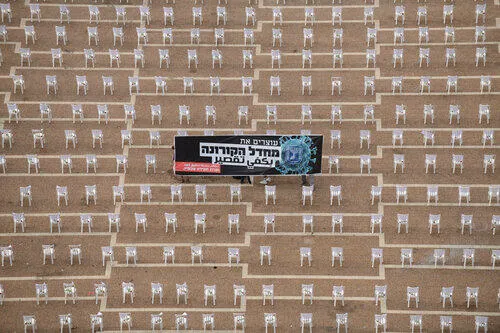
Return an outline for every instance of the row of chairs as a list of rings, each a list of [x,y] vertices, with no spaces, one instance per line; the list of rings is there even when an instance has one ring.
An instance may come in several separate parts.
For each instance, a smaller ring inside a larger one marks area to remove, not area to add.
[[[51,91],[56,95],[59,88],[58,80],[56,75],[46,75],[46,86],[47,96]],[[87,95],[89,84],[86,75],[76,75],[76,93],[78,96],[82,88],[84,95]],[[167,91],[167,77],[155,76],[153,79],[155,83],[155,94],[165,94]],[[480,93],[490,93],[492,88],[492,78],[488,75],[481,75],[479,82]],[[269,77],[270,89],[270,95],[276,94],[281,96],[281,80],[279,75]],[[312,95],[312,76],[301,76],[301,89],[302,95]],[[221,78],[217,76],[209,78],[209,89],[210,95],[217,94],[221,94]],[[392,78],[391,83],[391,90],[392,94],[399,93],[403,93],[404,76],[397,76]],[[331,96],[335,95],[335,91],[341,96],[343,89],[343,77],[331,77]],[[447,76],[446,91],[447,94],[458,93],[458,76]],[[103,88],[103,96],[109,90],[110,95],[113,95],[115,89],[113,76],[102,76]],[[129,94],[140,94],[140,79],[138,76],[128,77]],[[23,75],[12,75],[13,87],[13,92],[16,93],[18,88],[23,95],[25,87],[25,80]],[[375,76],[364,76],[364,96],[371,91],[371,96],[375,94]],[[183,77],[183,94],[195,94],[194,77]],[[246,93],[252,94],[253,88],[253,77],[241,77],[241,82],[242,96]],[[419,94],[427,93],[431,93],[431,76],[421,76]]]
[[[393,45],[406,43],[406,33],[405,29],[401,27],[393,28]],[[65,26],[55,26],[56,40],[56,46],[61,41],[65,46],[68,41],[67,31]],[[142,44],[146,45],[149,41],[149,36],[147,28],[143,27],[137,27],[136,30],[138,47]],[[313,28],[303,28],[303,47],[309,46],[311,49],[314,42],[314,32]],[[486,42],[486,26],[475,26],[474,41],[476,44]],[[456,35],[455,27],[447,26],[444,29],[444,44],[455,43]],[[272,46],[283,46],[283,31],[279,28],[272,28]],[[34,45],[38,37],[34,26],[24,26],[25,41],[26,45],[30,39]],[[373,46],[377,44],[378,29],[374,28],[367,28],[366,33],[366,43],[369,48],[373,41]],[[243,28],[243,39],[244,45],[254,45],[255,41],[255,34],[253,29],[247,28]],[[97,27],[87,27],[88,43],[90,46],[92,41],[98,46],[100,39]],[[122,27],[112,27],[113,39],[113,46],[119,39],[121,47],[123,45],[125,34]],[[225,44],[225,28],[214,28],[214,45]],[[418,32],[418,43],[429,43],[430,39],[430,35],[428,27],[419,27]],[[174,28],[163,28],[161,30],[163,46],[168,40],[169,44],[173,44],[173,40]],[[190,40],[191,44],[200,44],[201,38],[201,32],[199,28],[190,29]],[[341,47],[343,40],[343,28],[338,29],[333,29],[333,37],[332,42],[334,48],[338,39]],[[8,36],[6,26],[0,26],[0,36],[6,41]]]
[[[387,314],[374,314],[374,327],[376,333],[380,332],[387,333]],[[308,327],[310,333],[313,331],[313,313],[300,313],[299,320],[302,333]],[[264,319],[265,333],[270,326],[273,333],[277,332],[278,322],[276,313],[264,313]],[[175,314],[175,328],[177,331],[184,330],[188,330],[189,315],[185,312],[181,314]],[[90,321],[92,333],[103,330],[103,315],[100,311],[99,313],[90,315]],[[150,322],[152,331],[158,330],[163,331],[163,313],[151,314]],[[488,329],[488,317],[476,315],[474,318],[474,328],[476,333],[482,329],[486,333]],[[246,318],[244,313],[233,313],[233,320],[234,332],[238,329],[245,330],[246,324]],[[337,313],[335,317],[335,324],[338,332],[343,326],[346,333],[348,330],[348,313]],[[119,312],[120,331],[123,331],[124,326],[130,331],[132,324],[132,314],[129,312],[125,313]],[[214,330],[215,324],[215,314],[201,314],[204,333],[208,329]],[[71,314],[58,315],[61,333],[66,326],[70,333],[73,322]],[[442,333],[447,328],[451,333],[453,326],[453,316],[440,316],[439,323]],[[410,327],[413,333],[417,326],[422,333],[423,325],[423,315],[410,315]],[[23,319],[25,330],[32,327],[32,332],[34,333],[37,328],[35,315],[24,315]]]
[[[170,227],[175,234],[179,226],[178,218],[176,213],[164,213],[165,223],[165,232],[168,233]],[[338,232],[343,233],[344,223],[344,218],[343,214],[332,214],[331,219],[331,225],[332,233]],[[62,225],[62,218],[60,213],[48,214],[50,230],[51,234],[56,227],[59,233],[61,233]],[[430,235],[436,228],[439,235],[441,228],[441,214],[429,214],[428,225]],[[26,223],[26,218],[24,213],[12,213],[14,228],[14,234],[19,227],[25,233]],[[115,227],[116,232],[119,232],[121,225],[120,213],[107,213],[108,220],[109,232],[112,232],[112,227]],[[464,234],[464,229],[469,228],[469,234],[472,234],[473,222],[473,215],[462,214],[460,218],[460,226],[461,234]],[[228,214],[228,231],[230,235],[234,228],[239,235],[240,228],[240,218],[239,214]],[[264,233],[270,231],[275,232],[276,224],[275,214],[266,214],[263,219]],[[304,234],[308,229],[310,233],[314,233],[314,215],[304,214],[302,217],[302,230]],[[405,228],[407,234],[409,230],[409,214],[398,214],[396,216],[398,234],[401,233],[401,229]],[[92,230],[93,223],[93,218],[91,214],[80,214],[80,230],[83,234],[84,228],[88,228],[89,234]],[[205,234],[207,218],[205,213],[194,215],[194,231],[197,233],[199,226]],[[382,234],[383,215],[379,214],[373,214],[370,218],[370,229],[373,234],[377,226]],[[147,218],[146,214],[140,213],[134,213],[136,233],[141,226],[145,233],[147,224]],[[371,190],[371,201],[373,206],[376,198],[381,201],[382,188],[378,186],[373,186]],[[491,224],[491,228],[494,236],[498,226],[500,229],[500,215],[492,215]],[[122,188],[114,189],[120,195],[115,197],[121,199],[124,193]]]
[[[435,130],[423,130],[421,131],[423,142],[423,146],[427,147],[428,143],[432,147],[435,143]],[[490,129],[484,129],[482,132],[481,142],[484,149],[489,141],[491,147],[493,147],[494,141],[494,130]],[[463,143],[463,129],[454,129],[451,133],[451,148],[453,148],[456,142],[461,146]],[[371,137],[371,130],[359,130],[360,148],[363,148],[365,141],[367,144],[367,148],[370,149]],[[336,141],[339,149],[340,148],[342,140],[341,130],[330,130],[330,135],[331,149]],[[398,129],[393,131],[392,138],[393,145],[395,148],[397,140],[402,146],[403,135],[404,131]],[[483,160],[494,169],[493,165],[495,161],[494,157],[489,156]]]
[[[406,263],[411,268],[414,263],[414,253],[412,248],[401,248],[400,253],[401,267],[404,268]],[[472,268],[475,264],[476,250],[473,248],[467,248],[462,250],[462,256],[463,268],[467,269],[467,264],[469,261]],[[312,264],[312,249],[309,247],[300,247],[299,252],[300,266],[303,267],[305,262],[310,268]],[[341,247],[331,247],[331,266],[335,268],[335,262],[338,261],[341,268],[344,262],[344,249]],[[54,264],[55,254],[55,244],[42,244],[43,265],[47,264],[45,259],[49,258],[51,263]],[[267,264],[271,266],[272,258],[272,246],[260,246],[260,265],[262,266],[267,258]],[[128,265],[130,260],[133,264],[137,264],[138,258],[138,252],[137,247],[132,246],[125,247],[126,264]],[[229,267],[234,263],[240,265],[240,248],[228,248],[227,253]],[[198,258],[200,264],[203,263],[203,246],[191,246],[190,250],[191,256],[191,264],[194,264]],[[163,260],[166,265],[169,261],[175,264],[175,246],[167,246],[163,248]],[[114,251],[113,247],[107,246],[101,248],[103,267],[107,259],[114,263]],[[373,248],[371,258],[372,267],[374,267],[377,260],[381,266],[383,263],[383,249],[377,248]],[[70,262],[73,266],[73,257],[77,257],[79,265],[81,262],[81,245],[70,245]],[[438,261],[442,261],[442,266],[445,266],[446,256],[444,249],[435,249],[434,254],[434,267],[437,268]],[[500,249],[493,249],[491,252],[491,269],[495,269],[496,261],[500,259]],[[12,259],[13,253],[12,246],[1,247],[11,252],[12,256],[3,258],[8,258],[12,267]],[[465,225],[462,219],[462,234]],[[430,224],[431,233],[433,224]],[[472,230],[472,224],[470,224],[470,230]],[[372,224],[372,231],[374,228],[374,224]]]
[[[424,62],[429,68],[430,60],[430,48],[420,48],[418,52],[419,58],[418,63],[420,68]],[[31,67],[31,49],[27,48],[20,48],[19,51],[21,68],[26,63]],[[332,54],[333,67],[335,69],[337,62],[342,69],[344,61],[344,54],[342,49],[333,49]],[[398,63],[402,69],[404,61],[404,49],[394,49],[392,60],[394,69]],[[58,63],[62,68],[63,58],[63,54],[61,48],[51,49],[52,63],[53,68]],[[223,54],[221,50],[213,48],[212,53],[212,68],[215,69],[217,63],[222,69],[223,59]],[[170,53],[168,49],[159,49],[159,59],[160,69],[165,62],[167,68],[170,68]],[[114,62],[118,68],[121,62],[121,53],[116,49],[109,49],[110,66],[112,69]],[[141,49],[134,49],[133,54],[135,68],[139,64],[144,68],[145,60],[144,51]],[[271,52],[271,67],[274,68],[275,62],[280,69],[282,64],[282,55],[280,49],[273,49]],[[456,50],[453,48],[447,48],[445,52],[445,64],[447,68],[451,62],[456,66]],[[199,61],[197,49],[187,50],[188,60],[188,69],[193,64],[197,68]],[[487,47],[476,48],[476,68],[482,60],[484,67],[486,64]],[[84,49],[85,67],[87,67],[89,62],[95,67],[96,55],[94,49]],[[311,50],[302,49],[302,69],[308,64],[312,69],[312,58],[313,54]],[[253,50],[242,50],[243,65],[245,69],[247,61],[251,69],[253,66]],[[376,49],[366,49],[366,67],[372,62],[374,69],[376,66]]]
[[[221,24],[226,25],[229,17],[227,7],[223,6],[217,6],[215,12],[217,20],[217,25]],[[151,11],[149,6],[138,6],[140,19],[140,24],[150,25],[151,21]],[[406,8],[402,4],[394,7],[394,17],[396,26],[401,20],[401,24],[405,25],[406,15]],[[449,23],[453,25],[454,11],[454,4],[448,4],[443,6],[443,24]],[[89,23],[95,22],[97,25],[101,19],[101,12],[98,6],[92,5],[88,5],[89,19]],[[272,20],[273,26],[277,24],[282,25],[284,20],[284,9],[275,6],[272,10]],[[309,24],[314,25],[316,18],[315,7],[304,7],[304,25]],[[192,15],[192,25],[203,24],[203,7],[192,7],[191,11]],[[476,4],[475,13],[475,22],[477,25],[481,18],[484,25],[486,19],[486,4]],[[332,26],[336,23],[342,25],[343,7],[337,6],[332,6]],[[254,7],[245,7],[245,24],[247,25],[251,22],[254,26],[256,21],[256,11]],[[127,14],[126,7],[122,6],[115,6],[116,21],[117,25],[121,20],[124,24],[127,20]],[[426,6],[418,6],[416,13],[418,26],[423,21],[427,24],[428,11]],[[173,7],[163,7],[164,26],[169,21],[171,25],[174,25],[174,11]],[[35,17],[39,23],[41,18],[41,9],[39,4],[30,4],[30,21],[32,22]],[[60,23],[65,19],[69,23],[70,21],[70,12],[68,7],[64,5],[59,5]],[[374,15],[374,7],[363,7],[365,25],[370,18],[373,24]],[[5,11],[10,23],[12,12],[9,5],[2,5],[2,15]]]
[[[21,115],[21,110],[16,102],[10,102],[6,104],[9,118],[9,124],[13,119],[17,123],[22,120]],[[478,123],[482,124],[484,117],[488,125],[490,123],[491,115],[491,108],[489,104],[478,104]],[[42,124],[46,118],[50,124],[53,117],[52,106],[48,103],[39,103],[40,120]],[[300,111],[301,123],[303,124],[307,119],[312,124],[313,116],[313,106],[309,104],[302,104]],[[408,109],[406,105],[402,104],[396,104],[394,113],[397,126],[401,117],[404,125],[406,123]],[[333,125],[337,122],[342,125],[343,116],[341,105],[331,105],[330,117]],[[107,104],[97,104],[97,120],[99,125],[102,117],[107,125],[110,119],[109,109]],[[375,122],[375,105],[368,104],[363,107],[363,120],[366,125],[369,120],[372,124]],[[461,111],[461,106],[457,104],[449,104],[449,124],[451,125],[453,118],[460,125]],[[71,111],[74,124],[78,118],[82,124],[85,117],[82,104],[71,104]],[[429,117],[433,125],[436,112],[433,104],[425,104],[423,107],[423,121],[426,125]],[[161,105],[150,105],[151,121],[153,126],[156,119],[161,126],[162,114],[162,110]],[[133,104],[124,104],[123,107],[125,123],[129,118],[134,122],[137,117],[137,113]],[[276,124],[278,110],[276,105],[266,105],[266,116],[268,123],[273,120]],[[241,121],[243,117],[248,125],[249,106],[238,106],[237,110],[238,124],[241,125]],[[179,117],[181,125],[182,123],[182,118],[186,118],[188,125],[191,118],[191,111],[189,106],[184,105],[179,107]],[[210,117],[215,124],[216,112],[216,107],[208,104],[205,108],[206,125]],[[462,129],[453,129],[455,140],[462,144]],[[402,130],[397,129],[393,136],[393,145],[396,138],[402,145]],[[365,89],[366,87],[366,82],[374,78],[372,77],[365,77]]]
[[[23,206],[26,199],[30,207],[32,203],[32,189],[30,185],[19,188],[20,198],[20,205]],[[458,188],[458,204],[461,205],[463,199],[466,204],[470,203],[470,185],[460,185]],[[87,205],[92,201],[97,205],[97,185],[85,185],[85,196]],[[427,185],[427,202],[428,206],[433,200],[437,206],[439,185]],[[340,206],[342,199],[342,190],[341,186],[332,185],[330,188],[330,203],[332,206],[335,198]],[[312,206],[313,202],[314,185],[304,186],[302,188],[302,202],[304,206],[308,198]],[[490,205],[495,197],[498,205],[500,197],[500,185],[490,185],[488,189],[488,201]],[[143,185],[140,185],[140,202],[143,203],[146,199],[149,204],[152,198],[151,185]],[[271,198],[274,205],[276,202],[276,185],[266,185],[264,193],[266,205]],[[398,205],[401,196],[406,204],[408,196],[407,185],[397,185],[395,191]],[[66,204],[68,203],[68,191],[67,186],[57,186],[56,191],[58,204],[62,198]],[[365,166],[369,174],[371,172],[371,157],[368,155],[361,155],[360,160],[360,172],[362,173]],[[116,197],[123,203],[124,199],[124,190],[123,186],[113,186],[113,200],[116,205]],[[177,196],[180,203],[182,200],[182,188],[178,185],[171,185],[171,198],[173,203]],[[379,185],[371,189],[372,205],[376,196],[381,200],[382,189]],[[205,201],[206,199],[206,191],[201,194],[197,190],[196,195],[196,202],[200,194]],[[239,202],[241,199],[241,190],[236,196]],[[231,190],[231,204],[235,194]],[[118,169],[123,164],[117,164]]]

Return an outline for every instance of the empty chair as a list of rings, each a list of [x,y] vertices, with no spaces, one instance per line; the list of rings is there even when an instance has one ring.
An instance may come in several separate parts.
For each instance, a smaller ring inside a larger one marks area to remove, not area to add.
[[[97,157],[94,155],[93,155],[90,154],[85,156],[85,162],[87,170],[87,173],[89,173],[89,169],[92,168],[94,168],[94,173],[98,172],[97,171]]]
[[[68,298],[71,298],[73,302],[73,304],[75,304],[77,296],[76,289],[74,282],[69,282],[71,283],[63,283],[64,299],[65,305],[66,303]]]
[[[445,52],[445,64],[447,68],[451,60],[452,62],[453,60],[453,66],[457,65],[456,64],[456,50],[453,48],[447,48]],[[477,53],[476,51],[476,60],[479,59],[477,57]],[[476,61],[476,65],[476,67],[478,62]]]
[[[240,222],[239,221],[239,214],[228,214],[228,224],[229,234],[231,234],[233,225],[235,228],[236,226],[236,232],[239,233]]]
[[[478,306],[478,296],[479,288],[477,287],[466,287],[466,294],[467,308],[469,308],[471,300],[475,301],[476,309]]]
[[[146,214],[140,213],[136,213],[134,214],[135,218],[135,228],[137,233],[138,231],[139,226],[142,226],[143,228],[143,232],[146,232],[147,223],[147,219]]]
[[[422,67],[422,63],[425,61],[427,67],[429,67],[430,59],[430,49],[428,48],[420,48],[419,51],[419,66]],[[429,91],[430,93],[430,89],[429,87]]]
[[[482,327],[485,333],[488,331],[488,317],[484,316],[475,316],[475,329],[476,333],[478,333]],[[477,21],[477,18],[476,19]]]
[[[273,330],[273,333],[276,333],[277,323],[277,317],[275,313],[264,313],[264,323],[266,331],[266,333],[268,332],[268,327],[271,326]]]
[[[376,306],[378,305],[379,300],[384,300],[384,303],[387,299],[387,285],[381,286],[375,285],[374,291]],[[373,254],[373,250],[372,248],[372,252]]]
[[[123,6],[115,6],[116,20],[116,24],[120,24],[119,23],[120,18],[125,26],[126,23],[126,15],[127,17],[126,8]]]
[[[418,326],[421,333],[423,324],[422,315],[410,315],[410,326],[412,330],[412,333],[413,333],[416,326]]]
[[[281,26],[283,23],[283,14],[281,10],[282,9],[278,7],[274,7],[272,11],[273,20],[273,26],[275,26],[277,21]]]
[[[410,303],[412,299],[415,301],[415,304],[418,309],[419,297],[419,287],[407,287],[407,307],[410,307]]]
[[[129,94],[132,95],[132,92],[135,88],[137,95],[139,92],[139,78],[137,77],[128,77],[129,89]]]
[[[492,199],[496,197],[496,200],[497,204],[499,203],[500,199],[500,186],[496,185],[489,185],[488,190],[488,200],[490,205],[491,205]]]
[[[9,259],[10,266],[12,266],[13,260],[13,254],[14,254],[13,250],[12,245],[8,245],[10,246],[0,247],[0,252],[2,259],[2,266],[4,266],[5,257]]]
[[[475,256],[475,249],[469,249],[465,248],[467,249],[463,249],[462,259],[464,266],[465,269],[468,261],[470,261],[472,266],[474,266]],[[477,305],[476,306],[477,308]]]
[[[424,147],[426,147],[428,142],[430,141],[432,146],[434,145],[435,141],[435,132],[432,130],[422,130],[421,132],[423,140]]]
[[[446,253],[444,249],[435,249],[434,252],[433,256],[434,258],[434,266],[436,269],[438,261],[442,260],[441,261],[441,263],[444,267],[444,264],[446,260]]]
[[[245,7],[245,24],[248,25],[251,20],[253,26],[256,22],[256,12],[254,8],[252,7]]]
[[[263,265],[264,257],[267,257],[268,265],[271,265],[271,247],[269,246],[260,246],[260,252],[259,250],[260,256],[260,263],[261,267]]]
[[[28,48],[21,48],[19,49],[20,59],[20,64],[22,68],[24,63],[26,61],[28,64],[28,66],[31,66],[31,50]]]
[[[398,41],[401,45],[402,44],[405,42],[405,32],[404,28],[396,27],[398,28],[394,28],[393,37],[393,42],[395,46]],[[401,62],[401,68],[402,66],[402,60]]]
[[[475,29],[475,42],[478,43],[479,41],[484,42],[486,41],[486,27],[484,26],[476,26]]]
[[[332,7],[332,26],[336,26],[335,25],[336,20],[339,24],[340,25],[342,25],[342,7],[334,7],[336,6]]]
[[[129,142],[128,143],[129,148],[132,144],[133,142],[132,132],[129,130],[122,130],[120,131],[121,135],[121,147],[123,148],[125,144],[125,142]]]
[[[485,147],[486,143],[489,141],[491,146],[493,146],[494,140],[494,131],[491,129],[485,129],[484,131],[483,129],[482,140],[483,147]]]
[[[313,45],[314,40],[314,36],[313,29],[309,28],[303,28],[303,35],[304,43],[304,47],[306,47],[308,40],[309,42],[309,46],[312,47]],[[281,42],[280,45],[281,47]]]
[[[252,29],[244,28],[244,45],[247,45],[247,42],[250,41],[250,45],[253,45],[254,43],[254,31]]]
[[[49,214],[49,222],[50,228],[50,232],[51,234],[53,230],[53,226],[57,226],[58,231],[60,234],[61,230],[61,220],[60,213],[55,213],[57,214]]]
[[[137,63],[140,62],[141,62],[142,67],[144,67],[144,50],[134,49],[134,67],[138,68],[137,67]]]
[[[371,233],[374,233],[375,226],[378,225],[379,229],[379,233],[382,233],[382,225],[383,215],[381,214],[372,214],[370,218],[370,221]]]
[[[461,205],[462,199],[463,198],[465,198],[466,203],[469,204],[470,200],[470,186],[459,186],[458,190],[459,198],[459,205]]]
[[[40,284],[36,283],[35,284],[35,288],[37,305],[39,305],[40,298],[42,298],[42,296],[45,300],[45,304],[47,304],[48,300],[48,287],[46,283],[45,282]]]
[[[339,95],[341,95],[342,91],[342,78],[340,77],[331,77],[331,94],[333,97],[335,90],[337,90]]]
[[[271,76],[270,79],[270,92],[271,96],[273,94],[273,90],[276,89],[278,95],[281,95],[281,90],[280,77],[278,76]]]
[[[397,214],[397,219],[398,233],[402,232],[401,231],[401,227],[404,226],[406,229],[406,233],[408,233],[409,223],[409,215],[407,214]]]
[[[135,286],[133,282],[122,282],[121,287],[122,285],[122,303],[125,303],[127,294],[130,298],[132,304],[134,302],[135,292]]]
[[[11,119],[13,119],[18,123],[21,118],[21,112],[17,104],[15,103],[7,103],[7,109],[9,117],[9,124],[11,121]]]
[[[122,331],[123,325],[126,325],[128,329],[129,332],[132,325],[132,318],[131,313],[128,312],[126,313],[119,312],[120,331]]]
[[[201,226],[203,231],[203,233],[205,233],[206,223],[206,214],[204,213],[202,214],[194,214],[194,232],[197,233],[198,233],[198,226]]]
[[[195,258],[198,257],[199,259],[200,264],[202,263],[203,257],[202,247],[200,246],[191,246],[191,260],[192,264],[194,264]]]
[[[399,88],[399,92],[402,93],[402,87],[403,77],[393,77],[392,79],[392,83],[391,85],[393,95]]]
[[[371,134],[370,130],[360,130],[359,134],[360,142],[360,148],[363,148],[363,142],[366,141],[368,150],[370,148]]]
[[[43,129],[32,129],[33,143],[33,147],[36,148],[36,143],[39,142],[42,149],[44,148],[45,140],[45,134]]]
[[[304,206],[305,204],[307,196],[308,197],[310,198],[310,203],[312,206],[313,202],[313,198],[314,186],[312,185],[310,186],[302,186],[302,202]]]
[[[308,95],[311,95],[312,91],[312,76],[302,76],[302,95],[304,95],[306,88],[308,92]]]
[[[371,91],[371,95],[374,95],[375,87],[375,77],[373,76],[365,76],[364,79],[364,95],[366,96],[368,91]],[[374,121],[373,114],[372,115],[372,122]],[[366,118],[367,118],[365,113],[365,124],[366,122]]]
[[[441,215],[439,214],[430,214],[428,223],[429,225],[429,232],[431,235],[434,225],[435,227],[436,225],[438,234],[440,233],[440,221]]]
[[[83,89],[84,95],[87,95],[88,86],[88,82],[86,76],[78,76],[77,74],[76,78],[77,88],[77,94],[78,96],[80,91],[80,87]]]
[[[111,232],[112,226],[113,225],[115,225],[116,231],[117,232],[119,232],[120,224],[120,215],[116,213],[108,213],[108,218],[109,232]]]
[[[113,27],[113,45],[116,46],[116,40],[119,39],[120,41],[120,45],[123,46],[124,35],[123,28],[121,27]]]
[[[371,172],[371,157],[368,155],[360,155],[360,172],[362,175],[364,167],[366,166],[366,168],[369,175]]]
[[[277,29],[273,28],[272,31],[272,45],[274,48],[279,41],[280,48],[282,45],[282,33],[281,29]],[[253,40],[252,43],[253,45]],[[305,39],[304,40],[305,42]]]
[[[176,284],[176,290],[177,300],[177,304],[179,304],[180,297],[183,297],[186,305],[188,300],[189,290],[187,285],[188,284],[184,282],[183,284]]]
[[[34,28],[34,26],[26,26],[24,27],[25,39],[25,43],[28,44],[28,41],[31,36],[32,42],[34,45],[37,38],[37,34]],[[4,42],[5,42],[7,34],[7,30],[4,25],[3,27],[5,27],[1,30],[3,30],[2,34],[4,38]]]
[[[89,202],[92,197],[93,200],[95,205],[96,205],[97,199],[97,186],[95,185],[85,185],[85,190],[86,204],[89,205]]]
[[[85,66],[87,69],[88,63],[89,60],[92,64],[92,67],[95,67],[95,60],[96,56],[95,55],[95,51],[91,49],[84,49]],[[79,88],[77,87],[77,95],[78,93]],[[77,85],[78,87],[78,79],[77,81]],[[85,86],[84,89],[85,91]]]
[[[24,94],[25,85],[25,81],[23,75],[12,75],[13,86],[14,94],[16,93],[17,89],[18,86],[22,94]]]
[[[485,66],[486,60],[486,56],[487,52],[486,47],[482,47],[480,48],[476,48],[476,56],[475,54],[476,67],[478,67],[480,61],[482,60],[483,64],[483,66]]]
[[[400,18],[401,20],[401,22],[404,26],[405,20],[405,7],[403,6],[395,6],[395,24],[397,25]]]
[[[374,317],[375,332],[378,333],[379,326],[380,327],[382,328],[382,332],[385,333],[387,329],[387,314],[375,314]]]
[[[112,247],[107,246],[105,247],[101,247],[102,257],[102,262],[104,267],[105,265],[106,258],[109,258],[110,262],[113,262],[114,260],[114,252]]]
[[[68,145],[70,141],[72,142],[73,146],[73,148],[76,148],[77,138],[76,132],[73,130],[65,130],[65,143],[66,149],[68,149]]]
[[[168,259],[170,256],[172,264],[173,263],[175,263],[175,247],[171,246],[164,246],[163,249],[163,255],[164,263],[166,264],[168,263]]]
[[[469,229],[469,234],[472,234],[472,228],[473,216],[471,215],[461,214],[461,234],[464,234],[464,230],[467,226]]]
[[[184,330],[187,330],[188,328],[188,314],[184,312],[185,313],[179,314],[175,314],[175,326],[177,331],[179,331],[182,326]]]
[[[71,107],[72,113],[73,123],[73,125],[76,121],[77,116],[79,118],[81,123],[83,123],[84,116],[83,109],[81,104],[72,104]]]
[[[69,327],[68,328],[68,331],[71,332],[71,329],[73,325],[72,315],[70,314],[65,314],[61,315],[58,315],[60,327],[60,331],[63,332],[65,326]]]
[[[204,285],[204,303],[206,307],[207,305],[209,297],[210,298],[212,298],[212,305],[215,305],[216,301],[216,285]]]
[[[334,197],[337,197],[338,205],[340,206],[342,198],[342,189],[341,185],[336,186],[332,185],[330,187],[330,205],[333,205],[333,201]]]
[[[455,28],[450,26],[445,26],[445,44],[447,44],[450,39],[452,43],[455,43]]]
[[[22,207],[25,199],[29,200],[28,201],[29,206],[31,206],[32,200],[32,198],[31,185],[29,185],[25,187],[20,187],[20,203]]]
[[[29,173],[30,175],[32,166],[35,168],[35,173],[39,174],[40,162],[40,161],[37,155],[26,155],[28,166],[28,175]]]
[[[425,157],[425,169],[426,173],[428,173],[429,167],[433,167],[433,172],[435,175],[436,171],[436,165],[437,155],[433,154],[426,154]]]
[[[405,161],[405,155],[403,154],[394,154],[393,159],[394,169],[394,173],[396,173],[398,165],[399,166],[401,167],[401,173],[404,173]],[[399,203],[399,199],[397,197],[397,199]],[[405,200],[406,202],[406,197]]]
[[[231,266],[233,262],[233,258],[237,265],[238,265],[240,261],[240,253],[239,248],[228,248],[228,262],[230,266]]]
[[[25,230],[26,222],[24,213],[12,213],[12,215],[14,226],[14,234],[17,230],[17,227],[18,223],[21,227],[23,233]]]
[[[482,94],[486,88],[489,94],[490,91],[491,93],[491,77],[489,76],[481,76],[480,79],[480,90]]]
[[[442,287],[440,295],[441,301],[442,299],[442,304],[443,308],[445,308],[446,300],[449,300],[451,308],[452,306],[453,308],[453,295],[454,287]]]
[[[156,328],[158,325],[160,332],[163,330],[163,313],[161,312],[157,314],[151,314],[151,328],[154,333]]]
[[[55,249],[54,244],[49,244],[47,245],[42,245],[43,264],[45,265],[46,263],[46,258],[49,257],[52,265],[53,263],[54,265],[55,253]]]
[[[343,324],[346,333],[347,333],[348,329],[348,313],[337,313],[336,315],[337,333],[340,331],[340,328]]]
[[[426,76],[422,76],[420,79],[420,94],[423,94],[426,89],[429,94],[431,91],[431,84],[430,77]]]
[[[262,293],[263,305],[267,304],[266,303],[266,299],[268,299],[271,301],[271,305],[274,305],[274,285],[272,284],[270,285],[262,285]]]
[[[367,69],[369,67],[369,63],[372,62],[373,64],[374,69],[376,65],[376,50],[374,49],[367,49],[366,52],[366,65]]]
[[[383,262],[383,249],[377,248],[372,248],[371,254],[371,258],[372,268],[374,267],[375,263],[376,260],[380,260],[379,261],[380,266]]]
[[[448,76],[447,81],[447,92],[448,94],[452,92],[451,91],[453,88],[455,91],[455,93],[457,93],[458,85],[458,76]]]
[[[203,25],[202,7],[192,7],[192,17],[193,25],[196,25],[197,20],[200,25]]]
[[[408,261],[409,267],[412,267],[413,261],[413,249],[401,249],[400,257],[401,259],[401,266],[404,267],[406,261]]]
[[[92,217],[90,214],[80,214],[80,221],[81,229],[81,233],[83,233],[85,225],[86,226],[88,227],[88,231],[90,234],[93,222]]]
[[[462,174],[463,170],[464,162],[464,157],[463,155],[459,155],[453,154],[452,157],[452,172],[454,175],[456,167],[458,166],[460,167],[460,171]]]
[[[313,303],[314,289],[314,285],[312,284],[302,284],[301,289],[302,300],[302,304],[305,304],[305,299],[308,298],[311,304]]]
[[[89,47],[91,44],[92,39],[94,39],[95,44],[97,47],[99,40],[99,36],[97,27],[87,27],[88,41]]]
[[[104,94],[105,96],[107,88],[109,88],[109,91],[112,96],[113,94],[114,86],[113,77],[111,76],[102,76],[102,83]]]
[[[67,42],[68,41],[66,31],[65,26],[55,26],[56,38],[56,45],[58,45],[59,41],[60,38],[65,46]]]
[[[311,313],[301,313],[300,316],[300,320],[301,332],[304,332],[305,327],[308,326],[309,326],[309,331],[310,333],[312,332],[313,322],[313,314]]]
[[[403,130],[398,129],[394,129],[392,133],[392,140],[393,146],[395,146],[397,141],[399,141],[401,148],[403,145],[403,137],[404,133]]]
[[[56,186],[56,193],[58,206],[60,206],[60,200],[61,198],[64,199],[65,204],[68,205],[68,190],[66,186]]]
[[[367,39],[367,47],[369,47],[371,43],[372,40],[375,46],[377,42],[377,29],[373,28],[367,28],[366,41]]]
[[[300,261],[301,266],[302,268],[304,259],[307,259],[308,265],[309,266],[311,266],[312,258],[312,253],[311,248],[307,247],[302,247],[299,249]]]
[[[98,141],[100,146],[100,148],[102,148],[103,138],[103,134],[102,130],[93,130],[91,131],[92,135],[92,147],[95,148],[95,142]]]
[[[28,328],[31,327],[32,331],[32,333],[35,333],[36,329],[37,329],[36,318],[34,315],[29,315],[27,316],[23,316],[24,332],[26,333]]]
[[[162,36],[163,44],[164,46],[166,42],[168,39],[170,46],[173,42],[173,32],[172,28],[165,28],[163,29],[162,30]]]
[[[338,259],[341,267],[343,266],[344,257],[343,252],[344,254],[343,248],[337,247],[332,247],[331,250],[331,266],[334,267],[335,265],[335,260]]]

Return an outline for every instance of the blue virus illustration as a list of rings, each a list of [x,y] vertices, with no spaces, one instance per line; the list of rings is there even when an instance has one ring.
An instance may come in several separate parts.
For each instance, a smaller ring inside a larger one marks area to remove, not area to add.
[[[314,144],[312,140],[309,136],[284,136],[280,138],[280,143],[282,150],[282,154],[280,164],[275,168],[282,174],[306,174],[313,168],[311,164],[317,163],[315,157],[317,153],[317,147],[314,147]]]

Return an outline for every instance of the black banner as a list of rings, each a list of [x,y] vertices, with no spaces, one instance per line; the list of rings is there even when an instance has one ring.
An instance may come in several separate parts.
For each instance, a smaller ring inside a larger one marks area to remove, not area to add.
[[[299,175],[321,173],[322,149],[323,136],[312,135],[308,136],[298,135],[242,135],[240,136],[175,136],[175,145],[174,170],[176,175],[226,175],[235,176],[258,175]]]

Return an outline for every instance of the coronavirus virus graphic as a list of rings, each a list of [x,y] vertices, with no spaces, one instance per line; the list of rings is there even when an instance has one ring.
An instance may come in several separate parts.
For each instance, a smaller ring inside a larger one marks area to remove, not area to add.
[[[312,139],[308,136],[284,136],[280,138],[280,145],[282,149],[282,154],[280,162],[276,169],[282,174],[306,174],[313,169],[313,165],[316,161],[317,147],[314,146]]]

